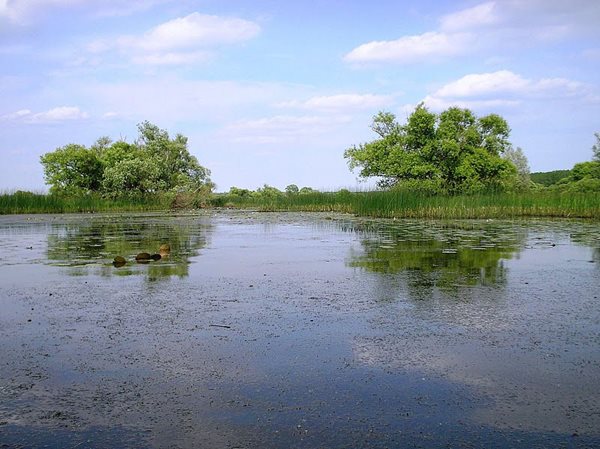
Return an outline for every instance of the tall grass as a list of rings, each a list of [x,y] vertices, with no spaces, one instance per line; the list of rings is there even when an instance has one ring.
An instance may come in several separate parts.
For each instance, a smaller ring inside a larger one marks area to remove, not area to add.
[[[214,194],[210,205],[219,207],[248,208],[264,211],[310,211],[351,213],[355,215],[388,218],[498,218],[525,217],[555,217],[600,219],[600,195],[593,193],[564,193],[553,191],[541,191],[525,193],[503,193],[474,195],[438,196],[400,190],[352,192],[342,190],[338,192],[315,192],[303,194],[263,196],[255,195],[242,197],[237,195]],[[0,214],[59,213],[130,211],[154,211],[165,210],[175,207],[198,207],[204,201],[166,194],[162,195],[140,195],[109,199],[94,195],[70,197],[22,192],[0,193]]]
[[[591,218],[600,219],[600,195],[592,193],[570,194],[555,192],[505,193],[448,196],[444,195],[428,195],[410,191],[392,190],[390,191],[342,192],[319,192],[297,195],[284,195],[269,197],[237,197],[233,195],[223,195],[215,197],[214,204],[223,206],[239,208],[252,208],[265,211],[322,211],[350,213],[362,216],[393,218],[499,218],[522,217],[554,217]]]
[[[98,195],[64,196],[42,194],[18,191],[13,193],[0,193],[0,214],[60,213],[75,213],[121,211],[140,211],[163,210],[168,209],[172,203],[173,197],[162,195],[144,195],[130,196],[113,199],[105,198]]]

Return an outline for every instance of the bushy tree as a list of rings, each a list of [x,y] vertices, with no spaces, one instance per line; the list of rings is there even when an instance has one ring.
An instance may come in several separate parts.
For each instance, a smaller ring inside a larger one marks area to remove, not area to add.
[[[275,198],[283,196],[283,192],[282,192],[277,188],[264,183],[263,187],[257,189],[255,193],[256,196],[259,196],[266,199],[275,199]]]
[[[378,136],[376,140],[346,149],[345,155],[351,170],[358,169],[360,177],[378,177],[380,187],[407,186],[415,188],[422,184],[427,191],[433,189],[452,193],[465,192],[475,192],[491,189],[503,188],[515,173],[517,168],[507,159],[501,156],[512,147],[508,139],[510,130],[505,120],[494,113],[478,119],[469,109],[450,108],[438,115],[430,111],[421,103],[409,117],[405,125],[400,125],[393,114],[382,111],[374,117],[371,127]]]
[[[69,145],[46,154],[41,159],[46,177],[46,182],[51,185],[51,192],[79,193],[95,191],[110,196],[116,196],[126,193],[154,193],[163,191],[184,192],[211,191],[214,185],[210,180],[210,171],[199,164],[198,160],[187,149],[188,139],[179,133],[172,140],[167,132],[148,122],[144,122],[138,125],[139,137],[133,144],[123,141],[112,142],[109,137],[101,137],[88,149],[80,145]]]
[[[83,146],[75,144],[68,144],[42,156],[41,161],[44,167],[45,182],[51,186],[50,193],[69,194],[78,194],[96,191],[101,187],[102,181],[103,169],[102,164],[96,153]]]
[[[299,194],[299,188],[298,186],[294,184],[289,184],[291,185],[286,186],[285,191],[288,196],[291,195],[295,195]]]

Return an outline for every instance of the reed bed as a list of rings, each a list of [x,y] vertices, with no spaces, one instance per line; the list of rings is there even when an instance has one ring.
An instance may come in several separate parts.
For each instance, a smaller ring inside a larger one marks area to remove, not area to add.
[[[77,213],[131,211],[152,211],[168,209],[172,201],[169,197],[156,195],[138,196],[130,196],[113,199],[105,198],[97,195],[63,196],[18,191],[11,193],[0,193],[0,214],[23,214],[46,213]]]
[[[335,212],[382,218],[413,218],[446,219],[534,217],[586,218],[600,219],[600,195],[593,193],[562,193],[554,191],[541,191],[525,193],[496,193],[476,195],[429,195],[402,190],[351,192],[344,190],[337,192],[317,192],[291,195],[261,196],[257,195],[241,197],[236,195],[215,194],[209,204],[216,207],[245,208],[267,211]],[[92,195],[69,197],[26,192],[0,193],[0,214],[61,213],[74,213],[124,211],[158,211],[178,207],[181,201],[172,195],[139,195],[110,199]],[[198,207],[189,201],[190,207]]]
[[[505,193],[448,196],[444,195],[428,195],[407,191],[393,191],[343,192],[319,192],[297,195],[283,195],[275,197],[239,197],[224,195],[217,201],[217,205],[238,208],[250,208],[266,211],[309,211],[350,213],[362,216],[389,218],[420,218],[443,219],[539,217],[585,218],[600,219],[600,196],[592,193],[572,194],[553,192]]]

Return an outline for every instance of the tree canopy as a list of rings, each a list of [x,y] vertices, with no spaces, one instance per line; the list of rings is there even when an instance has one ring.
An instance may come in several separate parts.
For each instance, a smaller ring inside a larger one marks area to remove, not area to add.
[[[198,160],[188,151],[188,138],[178,133],[174,138],[170,138],[168,132],[146,121],[138,125],[139,136],[134,143],[119,141],[113,142],[109,137],[101,137],[89,148],[76,144],[70,144],[43,155],[40,160],[44,168],[45,179],[52,193],[76,194],[98,192],[110,196],[116,196],[126,193],[154,193],[167,191],[184,192],[194,192],[202,189],[211,190],[214,186],[209,177],[211,172],[199,164]]]
[[[421,103],[409,117],[406,124],[400,125],[392,113],[380,112],[373,119],[371,129],[379,136],[375,140],[347,149],[344,154],[351,170],[358,169],[361,177],[378,177],[380,187],[388,187],[401,185],[437,192],[443,191],[451,193],[476,192],[493,189],[501,189],[516,183],[517,169],[513,161],[519,161],[523,177],[528,171],[522,150],[513,151],[509,140],[510,129],[506,121],[498,115],[492,114],[478,118],[470,110],[453,107],[439,114],[432,113]]]

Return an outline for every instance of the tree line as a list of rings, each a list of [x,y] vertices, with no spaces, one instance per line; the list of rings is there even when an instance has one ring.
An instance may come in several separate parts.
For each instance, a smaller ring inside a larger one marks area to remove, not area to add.
[[[423,104],[419,104],[408,118],[405,124],[399,124],[394,114],[383,111],[374,116],[371,127],[377,136],[374,140],[350,147],[343,153],[351,170],[357,170],[361,178],[376,178],[380,188],[389,189],[400,188],[427,194],[460,194],[533,190],[544,188],[583,192],[600,190],[600,134],[596,133],[592,160],[576,164],[571,170],[557,171],[551,174],[537,173],[531,177],[527,160],[521,148],[514,148],[510,141],[510,129],[507,122],[495,113],[478,118],[471,110],[452,107],[438,114],[428,110]],[[50,193],[69,195],[97,193],[109,198],[135,194],[151,194],[164,192],[209,194],[214,188],[209,171],[188,151],[188,138],[178,133],[173,139],[166,131],[146,121],[138,125],[138,137],[133,143],[101,137],[90,148],[77,144],[69,144],[41,156],[46,183],[50,185]],[[272,199],[283,195],[292,196],[315,192],[309,187],[300,188],[292,183],[282,191],[266,184],[255,191],[232,186],[228,194],[234,198]]]

